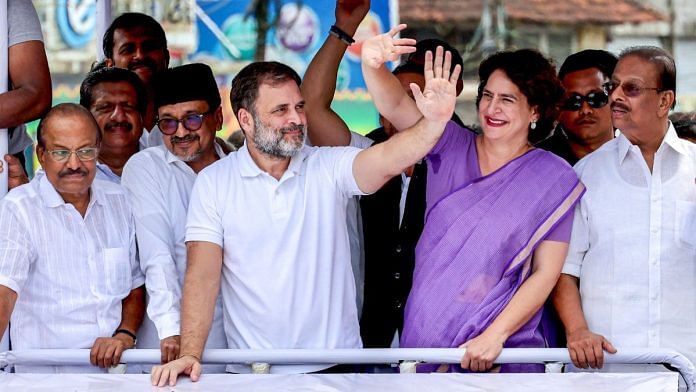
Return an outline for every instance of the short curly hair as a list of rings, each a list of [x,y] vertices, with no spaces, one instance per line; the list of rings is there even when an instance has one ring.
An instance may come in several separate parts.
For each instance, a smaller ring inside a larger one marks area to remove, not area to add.
[[[483,60],[479,67],[479,83],[476,104],[478,110],[483,91],[491,74],[497,70],[501,70],[518,88],[527,99],[529,105],[538,109],[539,117],[534,132],[530,132],[529,140],[539,140],[545,138],[553,128],[559,112],[558,105],[564,94],[564,90],[556,74],[556,70],[552,61],[543,56],[540,52],[532,49],[522,49],[513,51],[500,51]]]

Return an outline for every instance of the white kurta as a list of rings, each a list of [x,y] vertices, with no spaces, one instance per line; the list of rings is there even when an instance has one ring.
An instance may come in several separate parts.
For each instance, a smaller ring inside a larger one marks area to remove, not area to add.
[[[167,337],[180,334],[180,300],[186,268],[185,224],[190,196],[197,175],[189,166],[167,150],[165,146],[161,145],[136,153],[127,163],[122,174],[122,185],[128,190],[133,202],[137,236],[141,266],[146,278],[146,286],[149,297],[147,312],[156,329],[156,333],[147,333],[148,325],[144,325],[138,344],[138,348],[159,348],[159,341]],[[221,299],[218,298],[213,322],[206,346],[208,348],[227,348],[223,327]],[[224,153],[216,143],[215,148],[218,156],[225,157]]]

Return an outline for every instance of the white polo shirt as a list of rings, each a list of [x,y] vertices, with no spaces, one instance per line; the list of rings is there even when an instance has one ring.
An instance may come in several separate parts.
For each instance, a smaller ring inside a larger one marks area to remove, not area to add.
[[[192,189],[197,175],[189,165],[167,150],[166,146],[160,145],[139,152],[132,156],[124,167],[121,184],[128,190],[133,203],[141,267],[146,277],[146,287],[148,294],[147,316],[153,321],[157,331],[156,336],[145,335],[146,341],[138,341],[139,348],[159,348],[159,341],[167,337],[180,334],[180,306],[181,294],[186,268],[186,246],[184,242],[187,210]],[[214,319],[206,346],[208,348],[227,348],[226,340],[223,329],[221,300],[217,301]],[[216,142],[214,146],[218,157],[226,156]]]
[[[135,230],[131,207],[121,186],[97,179],[92,184],[90,201],[84,217],[70,204],[64,202],[45,175],[11,191],[0,203],[0,284],[14,290],[18,296],[11,318],[11,339],[14,350],[61,348],[91,348],[97,337],[110,337],[121,322],[122,301],[134,289],[145,283],[136,255]],[[17,371],[50,373],[62,371],[103,372],[97,367],[28,366],[17,367]]]
[[[252,159],[246,146],[199,172],[189,206],[186,240],[211,242],[223,248],[222,288],[225,329],[229,348],[275,349],[292,348],[360,348],[361,344],[355,298],[355,285],[351,267],[348,235],[346,225],[346,206],[350,197],[361,194],[353,174],[353,162],[360,150],[352,147],[305,147],[292,158],[286,171],[279,181],[261,170]],[[319,370],[331,365],[317,366],[271,366],[271,373],[306,372]],[[249,372],[248,366],[234,366],[232,372]]]
[[[655,155],[651,173],[638,147],[632,144],[624,135],[620,135],[577,163],[574,169],[588,190],[576,209],[568,255],[562,272],[579,277],[582,306],[590,330],[603,335],[617,347],[667,348],[680,351],[692,361],[696,361],[696,145],[680,139],[671,125]]]

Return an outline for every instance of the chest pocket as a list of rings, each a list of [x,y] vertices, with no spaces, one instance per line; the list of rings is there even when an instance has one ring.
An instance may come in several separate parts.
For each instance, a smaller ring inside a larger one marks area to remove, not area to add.
[[[676,205],[675,228],[676,241],[680,245],[689,247],[696,250],[696,202],[685,201],[677,200]]]
[[[107,295],[122,296],[127,296],[131,288],[131,273],[129,252],[127,248],[105,248],[103,251],[103,258],[106,287],[105,287]]]

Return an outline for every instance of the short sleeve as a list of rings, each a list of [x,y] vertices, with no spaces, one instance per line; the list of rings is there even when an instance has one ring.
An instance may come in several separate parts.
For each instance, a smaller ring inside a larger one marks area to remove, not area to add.
[[[584,210],[585,208],[584,199],[582,199],[575,209],[574,214],[568,252],[563,268],[562,272],[579,278],[581,271],[582,263],[586,253],[589,249],[589,230],[588,217]]]
[[[29,41],[43,41],[41,28],[37,13],[31,1],[32,0],[11,0],[7,2],[8,6],[8,25],[9,45],[10,47],[17,44]]]
[[[467,144],[468,140],[475,137],[475,133],[466,128],[462,127],[455,122],[450,120],[446,125],[442,135],[437,143],[430,152],[429,155],[436,155],[445,153],[447,150],[456,149],[462,145]]]
[[[357,156],[362,150],[354,147],[329,147],[327,148],[322,148],[322,153],[329,155],[328,164],[332,165],[332,174],[337,187],[345,196],[349,197],[366,194],[359,189],[353,170],[354,162]]]
[[[221,212],[217,206],[216,177],[218,171],[204,170],[198,176],[194,185],[188,210],[186,229],[186,242],[195,241],[211,242],[222,247],[224,238],[223,227],[221,216]]]
[[[365,149],[368,148],[374,144],[373,140],[363,135],[351,131],[350,133],[351,137],[350,141],[349,146],[354,147],[361,149]]]
[[[28,229],[24,221],[17,215],[18,206],[6,199],[0,202],[0,234],[0,284],[9,288],[14,291],[19,295],[22,288],[27,279],[34,256],[32,251],[33,247]]]
[[[544,240],[563,242],[568,243],[570,240],[572,228],[574,217],[574,209],[570,209],[565,215],[557,225],[547,235]]]

